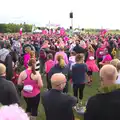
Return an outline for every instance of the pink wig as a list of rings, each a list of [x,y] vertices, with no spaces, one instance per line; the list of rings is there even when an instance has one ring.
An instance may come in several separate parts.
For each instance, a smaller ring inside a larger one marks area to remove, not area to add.
[[[0,120],[29,120],[29,118],[23,109],[16,104],[14,105],[6,106],[2,106],[0,109]]]

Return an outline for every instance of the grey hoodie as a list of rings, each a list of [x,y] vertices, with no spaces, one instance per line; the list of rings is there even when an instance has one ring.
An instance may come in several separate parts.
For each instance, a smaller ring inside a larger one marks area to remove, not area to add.
[[[8,50],[4,48],[2,49],[0,49],[0,61],[5,62],[6,57],[9,53],[9,50]]]

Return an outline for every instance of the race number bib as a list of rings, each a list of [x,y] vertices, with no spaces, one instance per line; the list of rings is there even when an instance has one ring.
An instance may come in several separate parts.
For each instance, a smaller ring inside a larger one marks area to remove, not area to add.
[[[89,57],[90,60],[94,60],[94,57],[92,56]]]
[[[33,90],[33,86],[29,85],[25,85],[23,88],[24,91],[27,92],[31,93]]]

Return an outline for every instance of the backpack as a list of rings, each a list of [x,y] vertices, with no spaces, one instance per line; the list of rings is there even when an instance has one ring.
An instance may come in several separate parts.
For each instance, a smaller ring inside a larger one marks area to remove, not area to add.
[[[40,52],[40,58],[45,59],[47,58],[47,55],[44,49],[41,49]]]

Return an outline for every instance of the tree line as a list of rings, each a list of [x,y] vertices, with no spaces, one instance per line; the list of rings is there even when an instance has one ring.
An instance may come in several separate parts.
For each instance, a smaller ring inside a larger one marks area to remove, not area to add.
[[[10,23],[8,24],[0,24],[0,33],[15,33],[20,31],[20,28],[23,28],[23,32],[31,32],[32,30],[32,25],[27,24],[23,23],[25,24],[18,24]]]

